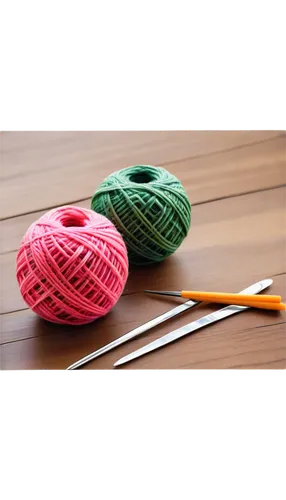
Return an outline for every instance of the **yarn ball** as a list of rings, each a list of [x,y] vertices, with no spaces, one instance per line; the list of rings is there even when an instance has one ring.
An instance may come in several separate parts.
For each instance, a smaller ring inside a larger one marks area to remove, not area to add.
[[[102,182],[92,198],[91,207],[95,211],[104,215],[112,221],[124,238],[128,252],[129,261],[135,264],[142,265],[161,261],[172,254],[179,246],[189,231],[191,220],[191,206],[183,187],[179,180],[163,168],[145,165],[137,165],[117,171],[110,175]]]
[[[112,223],[105,217],[91,210],[72,206],[64,206],[48,212],[30,226],[23,238],[17,256],[16,264],[17,272],[17,278],[22,296],[29,307],[43,319],[56,323],[79,325],[91,322],[109,312],[121,295],[128,276],[128,262],[126,246],[121,236]]]

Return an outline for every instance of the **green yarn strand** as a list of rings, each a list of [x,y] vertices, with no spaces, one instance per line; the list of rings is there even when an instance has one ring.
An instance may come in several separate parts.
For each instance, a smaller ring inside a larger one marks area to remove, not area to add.
[[[91,209],[105,216],[112,221],[124,238],[127,248],[130,262],[135,264],[142,265],[163,260],[174,252],[178,248],[189,231],[191,220],[191,206],[183,187],[176,177],[163,168],[144,165],[137,165],[113,173],[102,182],[91,201]]]

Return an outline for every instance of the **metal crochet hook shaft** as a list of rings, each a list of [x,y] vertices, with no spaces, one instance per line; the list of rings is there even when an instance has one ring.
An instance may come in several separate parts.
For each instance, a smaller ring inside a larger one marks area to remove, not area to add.
[[[118,366],[133,360],[148,353],[166,345],[186,335],[220,320],[232,315],[246,310],[248,307],[235,305],[230,305],[215,312],[202,317],[201,318],[173,331],[124,357],[118,360],[113,366]],[[273,279],[265,279],[249,287],[240,293],[250,293],[255,294],[260,292],[264,289],[268,287],[273,283]]]
[[[73,370],[78,368],[104,354],[119,346],[132,339],[142,334],[169,319],[176,316],[193,307],[199,303],[190,300],[182,304],[151,320],[127,333],[112,342],[88,355],[69,366],[66,370]]]

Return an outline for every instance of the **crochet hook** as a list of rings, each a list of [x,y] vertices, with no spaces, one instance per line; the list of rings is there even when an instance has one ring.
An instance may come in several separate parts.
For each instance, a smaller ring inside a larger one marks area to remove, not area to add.
[[[187,291],[159,291],[145,290],[146,293],[150,293],[162,295],[175,296],[213,303],[211,302],[218,303],[251,307],[262,309],[275,310],[285,310],[286,308],[285,304],[281,303],[281,296],[275,295],[262,295],[256,296],[252,294],[239,294],[227,293],[209,292]]]

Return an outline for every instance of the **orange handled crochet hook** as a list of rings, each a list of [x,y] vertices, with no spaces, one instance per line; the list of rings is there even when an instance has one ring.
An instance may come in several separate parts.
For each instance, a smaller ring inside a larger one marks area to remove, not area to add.
[[[261,308],[259,309],[285,310],[286,308],[285,304],[281,303],[281,297],[274,295],[248,295],[227,293],[207,292],[185,291],[180,292],[178,291],[157,291],[145,290],[145,292],[171,296],[178,296],[198,301],[210,302],[226,304]]]

